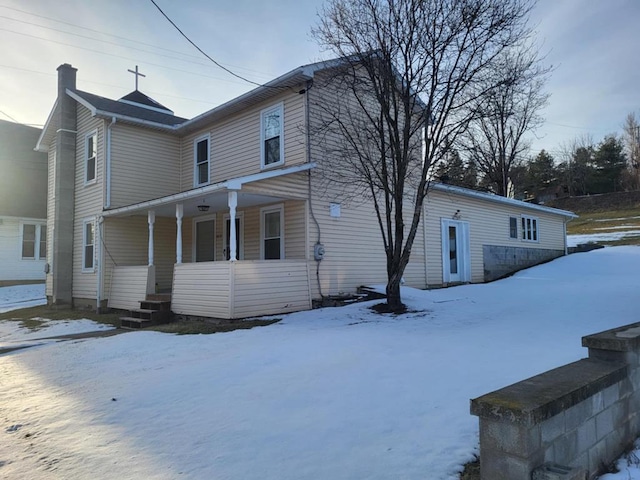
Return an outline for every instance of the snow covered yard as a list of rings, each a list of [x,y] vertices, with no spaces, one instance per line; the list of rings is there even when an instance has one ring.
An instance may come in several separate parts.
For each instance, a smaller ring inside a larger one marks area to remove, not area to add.
[[[5,287],[0,287],[0,313],[2,313],[14,310],[46,304],[45,291],[45,286],[43,282],[42,284],[20,285]]]
[[[140,479],[424,479],[435,480],[456,479],[463,464],[477,452],[478,420],[469,414],[469,399],[587,355],[580,345],[581,336],[636,321],[640,263],[640,247],[616,247],[565,257],[494,283],[428,291],[403,289],[404,300],[415,312],[397,317],[374,314],[363,304],[291,314],[272,326],[212,335],[178,336],[142,331],[111,337],[42,345],[0,356],[0,477],[16,479],[103,478]],[[7,331],[7,322],[0,322],[0,336]]]

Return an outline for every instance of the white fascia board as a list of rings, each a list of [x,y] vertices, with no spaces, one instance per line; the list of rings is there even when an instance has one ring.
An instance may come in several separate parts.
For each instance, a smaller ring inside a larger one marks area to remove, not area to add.
[[[66,89],[66,94],[68,95],[83,106],[91,111],[92,116],[96,116],[96,108],[91,104],[83,98],[71,90],[70,89]]]
[[[52,108],[48,116],[34,149],[35,151],[47,153],[48,151],[48,145],[45,147],[42,143],[46,134],[47,130],[49,129],[58,105],[58,100],[56,99]]]
[[[433,183],[428,187],[438,191],[445,192],[469,197],[515,207],[520,208],[525,208],[537,211],[558,215],[569,218],[578,218],[578,215],[572,212],[555,208],[542,206],[525,202],[518,200],[487,193],[472,190],[456,186]]]
[[[291,167],[271,170],[233,179],[227,181],[228,188],[234,190],[240,190],[243,184],[263,180],[277,177],[294,173],[297,173],[309,170],[317,166],[316,162],[311,162]]]

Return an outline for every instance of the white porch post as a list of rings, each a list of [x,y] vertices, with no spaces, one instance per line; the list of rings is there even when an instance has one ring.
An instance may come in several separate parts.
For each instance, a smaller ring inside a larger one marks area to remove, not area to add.
[[[155,211],[149,209],[148,214],[149,235],[148,254],[148,266],[154,266],[154,229],[155,215]]]
[[[237,261],[236,240],[237,234],[236,229],[236,225],[235,218],[236,220],[237,197],[237,191],[232,190],[228,192],[228,203],[230,216],[229,247],[230,252],[229,259],[231,261]]]
[[[176,263],[181,265],[182,261],[182,230],[183,208],[183,204],[176,204],[176,223],[177,227],[176,246]]]

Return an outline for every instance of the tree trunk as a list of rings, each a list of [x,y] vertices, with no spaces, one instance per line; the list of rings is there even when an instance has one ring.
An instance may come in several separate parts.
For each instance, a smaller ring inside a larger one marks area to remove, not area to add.
[[[390,274],[386,288],[387,303],[389,310],[395,313],[403,313],[406,309],[405,305],[401,302],[400,285],[401,283],[402,275],[398,273],[395,273],[391,275]]]

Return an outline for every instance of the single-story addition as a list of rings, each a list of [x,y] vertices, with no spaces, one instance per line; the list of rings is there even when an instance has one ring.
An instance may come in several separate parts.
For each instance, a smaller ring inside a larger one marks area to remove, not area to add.
[[[36,148],[48,153],[50,175],[48,230],[52,244],[46,256],[50,267],[45,290],[51,304],[136,309],[149,293],[164,292],[171,295],[171,310],[178,314],[229,319],[310,309],[315,298],[354,292],[361,285],[386,283],[386,259],[372,203],[344,201],[330,188],[319,188],[319,172],[323,166],[323,149],[309,135],[319,117],[315,109],[324,94],[323,79],[332,63],[318,63],[300,67],[190,120],[175,116],[172,111],[137,90],[116,101],[76,89],[76,69],[66,64],[58,67],[58,96]],[[426,206],[422,233],[417,236],[404,277],[406,285],[425,288],[463,282],[480,282],[501,276],[512,270],[565,254],[565,224],[574,214],[453,187],[433,184]]]
[[[41,283],[45,281],[45,270],[47,247],[46,227],[47,205],[47,155],[33,150],[34,145],[41,133],[41,129],[6,121],[0,121],[0,286],[24,283]]]

